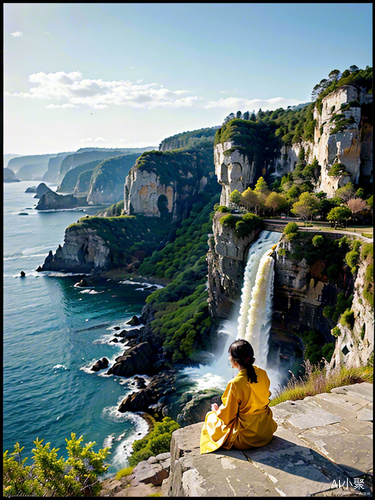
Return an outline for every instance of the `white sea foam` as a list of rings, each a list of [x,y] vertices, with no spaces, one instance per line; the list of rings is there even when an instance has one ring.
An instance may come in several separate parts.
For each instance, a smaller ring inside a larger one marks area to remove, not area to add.
[[[91,289],[85,289],[80,291],[79,292],[79,293],[84,294],[97,294],[105,292],[103,291],[98,291]],[[75,284],[74,286],[76,286]]]
[[[61,364],[58,364],[53,367],[53,370],[64,371],[69,370],[66,366]]]
[[[68,273],[63,272],[49,271],[42,271],[43,275],[50,277],[66,277],[83,276],[87,276],[90,274],[86,273],[81,273],[83,272],[78,273],[66,272]]]
[[[115,407],[108,407],[103,409],[103,415],[105,418],[116,419],[115,421],[125,422],[129,422],[129,426],[132,430],[131,435],[121,439],[127,434],[126,432],[120,435],[116,440],[117,441],[121,440],[114,450],[112,452],[112,465],[119,470],[129,466],[129,462],[128,459],[132,452],[132,445],[135,440],[142,439],[148,432],[148,424],[143,418],[136,414],[130,412],[122,413],[122,414],[116,410],[111,410]],[[116,416],[117,412],[121,417]]]
[[[143,288],[138,288],[135,290],[146,290],[152,288],[161,289],[165,287],[162,285],[149,283],[147,282],[141,282],[129,280],[122,280],[124,281],[119,281],[119,284],[134,285],[141,285],[142,287]]]
[[[102,448],[106,448],[107,447],[112,448],[113,440],[114,442],[115,438],[114,434],[111,434],[105,438],[102,445]]]

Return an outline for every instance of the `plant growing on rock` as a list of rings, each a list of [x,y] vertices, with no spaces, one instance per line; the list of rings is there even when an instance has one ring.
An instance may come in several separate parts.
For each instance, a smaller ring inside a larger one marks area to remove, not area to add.
[[[133,453],[129,459],[130,466],[136,466],[140,461],[147,460],[150,456],[155,456],[161,453],[165,453],[170,451],[170,444],[173,431],[179,429],[180,425],[169,417],[164,417],[162,422],[156,422],[150,433],[140,440],[136,440],[133,444]]]

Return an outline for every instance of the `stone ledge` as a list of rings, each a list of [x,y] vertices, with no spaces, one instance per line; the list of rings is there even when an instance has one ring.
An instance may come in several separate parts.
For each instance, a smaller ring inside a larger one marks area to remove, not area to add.
[[[335,389],[328,395],[318,395],[294,402],[288,401],[271,408],[279,426],[270,444],[261,448],[242,451],[236,450],[218,450],[213,453],[201,455],[199,447],[200,435],[203,422],[176,430],[172,435],[170,477],[162,482],[161,492],[163,496],[246,496],[371,496],[372,488],[371,478],[373,465],[372,454],[372,421],[358,419],[362,409],[366,410],[366,418],[370,416],[372,397],[372,384],[362,383]],[[348,488],[341,486],[348,483]],[[354,486],[360,484],[361,488]]]

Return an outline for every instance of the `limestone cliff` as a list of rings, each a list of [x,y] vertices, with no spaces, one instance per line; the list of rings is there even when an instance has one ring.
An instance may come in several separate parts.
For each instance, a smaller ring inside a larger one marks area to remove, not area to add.
[[[373,161],[372,146],[373,127],[372,122],[372,95],[354,84],[342,85],[322,99],[322,106],[315,106],[313,113],[315,124],[313,141],[300,140],[290,145],[285,145],[281,140],[276,142],[272,132],[268,137],[268,142],[264,141],[252,122],[243,121],[242,127],[222,127],[216,135],[214,154],[215,170],[218,181],[222,186],[221,205],[228,205],[230,193],[236,189],[241,193],[249,186],[254,187],[255,182],[261,175],[272,179],[293,171],[302,147],[306,153],[306,161],[311,164],[315,156],[322,168],[320,179],[315,185],[315,191],[326,191],[328,198],[334,197],[336,189],[351,181],[356,185],[360,182],[370,182]],[[328,176],[330,169],[334,163],[342,163],[349,175],[342,177]]]
[[[58,247],[54,255],[51,250],[41,269],[43,271],[60,271],[71,272],[90,273],[93,269],[98,267],[105,268],[109,263],[109,259],[110,249],[105,240],[98,234],[97,230],[84,227],[74,224],[65,230],[64,245]]]
[[[338,326],[340,333],[336,340],[335,349],[331,361],[331,366],[333,367],[343,364],[349,368],[366,364],[374,349],[374,313],[373,304],[370,304],[363,295],[363,291],[365,287],[365,275],[371,261],[367,259],[361,262],[358,271],[354,286],[354,296],[351,309],[354,313],[354,323],[353,327],[342,325],[339,321]]]
[[[209,239],[209,250],[207,254],[208,272],[208,286],[209,296],[208,303],[211,316],[215,318],[228,319],[236,302],[240,297],[247,252],[251,243],[255,240],[261,230],[255,230],[249,235],[244,238],[237,238],[232,228],[222,225],[220,219],[224,214],[218,211],[213,218],[213,234]]]
[[[211,147],[204,147],[184,150],[164,151],[155,151],[143,154],[130,171],[126,179],[124,193],[124,214],[141,214],[151,217],[169,216],[173,220],[186,216],[187,212],[194,202],[194,197],[201,191],[218,192],[219,187],[214,179],[213,156]]]

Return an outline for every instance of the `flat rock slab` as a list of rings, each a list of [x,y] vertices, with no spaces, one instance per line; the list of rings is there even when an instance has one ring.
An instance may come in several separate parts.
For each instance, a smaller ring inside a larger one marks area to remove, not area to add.
[[[332,393],[343,394],[347,394],[361,397],[361,398],[371,402],[373,401],[373,385],[367,382],[363,382],[363,383],[344,386],[338,387],[331,390]]]
[[[301,401],[289,401],[280,404],[276,407],[272,407],[272,410],[275,416],[280,416],[283,422],[287,421],[288,422],[299,429],[305,429],[332,424],[334,423],[341,422],[342,418],[321,408],[317,405],[303,400]]]
[[[342,469],[312,449],[292,432],[286,429],[278,429],[270,443],[258,450],[245,450],[244,453],[257,468],[264,473],[267,478],[272,481],[279,496],[309,496],[314,493],[325,491],[331,487],[333,481],[338,475],[342,474]]]

